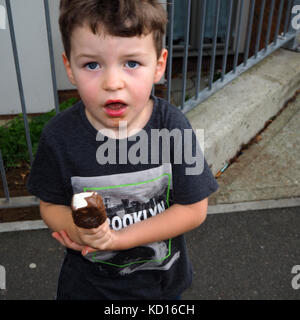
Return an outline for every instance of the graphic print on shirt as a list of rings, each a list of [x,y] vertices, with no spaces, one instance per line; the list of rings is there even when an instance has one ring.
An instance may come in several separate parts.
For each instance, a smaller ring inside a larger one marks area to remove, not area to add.
[[[109,220],[110,227],[115,230],[119,230],[126,227],[131,224],[144,220],[161,213],[168,208],[169,204],[172,187],[172,169],[170,164],[164,164],[159,167],[152,168],[147,170],[106,176],[88,177],[72,177],[71,180],[74,193],[96,191],[102,196],[106,209]],[[162,241],[141,246],[127,250],[90,253],[85,257],[92,262],[96,262],[101,263],[103,268],[108,268],[112,269],[120,275],[130,274],[139,270],[168,270],[177,260],[180,256],[180,252],[175,246],[174,242],[170,239],[166,241]]]

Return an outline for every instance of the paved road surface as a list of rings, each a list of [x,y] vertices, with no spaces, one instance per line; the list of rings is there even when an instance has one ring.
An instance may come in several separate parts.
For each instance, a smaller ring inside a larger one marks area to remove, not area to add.
[[[292,280],[296,275],[291,273],[293,266],[300,265],[300,207],[291,208],[217,214],[209,215],[203,226],[187,234],[186,238],[194,268],[194,279],[193,286],[183,294],[183,299],[285,299],[300,300],[300,290],[293,289]],[[0,300],[21,299],[37,300],[42,299],[51,300],[55,298],[57,281],[61,262],[64,254],[64,249],[52,239],[49,230],[37,230],[33,231],[27,231],[0,233],[0,265],[4,266],[6,271],[6,290],[0,290]],[[300,278],[296,283],[300,283]]]

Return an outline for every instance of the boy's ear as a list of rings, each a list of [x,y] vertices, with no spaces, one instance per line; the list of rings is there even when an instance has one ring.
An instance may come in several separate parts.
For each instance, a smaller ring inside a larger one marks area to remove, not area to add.
[[[75,80],[73,74],[69,60],[64,52],[62,55],[63,61],[67,75],[70,82],[75,86],[76,86]]]
[[[154,78],[154,83],[157,83],[161,79],[165,72],[167,61],[168,55],[168,51],[165,49],[163,49],[159,58],[157,62],[156,70]]]

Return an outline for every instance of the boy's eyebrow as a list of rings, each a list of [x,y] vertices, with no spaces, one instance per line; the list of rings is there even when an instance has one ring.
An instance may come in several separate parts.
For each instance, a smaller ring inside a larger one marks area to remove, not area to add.
[[[124,58],[131,58],[139,56],[143,56],[147,55],[147,52],[139,51],[135,51],[137,52],[133,52],[126,54],[123,55]],[[83,58],[90,58],[94,59],[99,58],[100,55],[96,55],[84,53],[83,53],[76,55],[76,59]]]
[[[82,54],[77,55],[76,57],[77,59],[85,57],[84,58],[86,57],[87,58],[96,58],[99,56],[95,55],[82,53]]]
[[[124,57],[128,58],[140,56],[144,56],[148,53],[146,52],[141,51],[138,51],[130,53],[124,55]]]

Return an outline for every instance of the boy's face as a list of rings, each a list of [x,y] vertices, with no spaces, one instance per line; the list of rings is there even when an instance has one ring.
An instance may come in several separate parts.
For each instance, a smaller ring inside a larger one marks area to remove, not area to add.
[[[86,114],[89,120],[96,129],[100,130],[105,128],[113,130],[117,134],[120,121],[126,121],[128,130],[143,128],[151,116],[153,106],[153,102],[150,97],[153,84],[160,80],[165,71],[167,56],[167,51],[163,50],[161,55],[157,60],[152,34],[140,37],[119,37],[101,34],[94,35],[88,26],[76,28],[73,32],[71,42],[71,52],[70,61],[63,55],[64,62],[68,76],[72,84],[76,86],[86,109]]]

